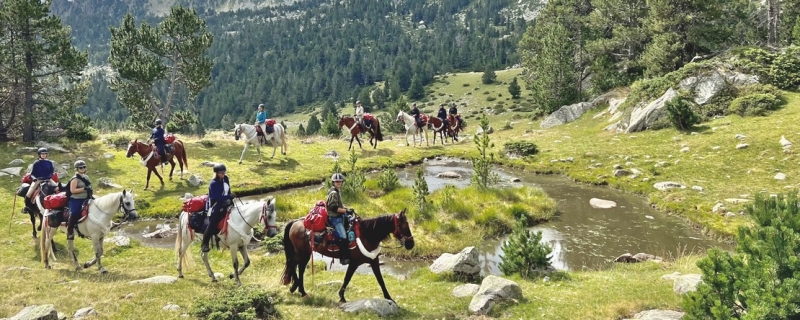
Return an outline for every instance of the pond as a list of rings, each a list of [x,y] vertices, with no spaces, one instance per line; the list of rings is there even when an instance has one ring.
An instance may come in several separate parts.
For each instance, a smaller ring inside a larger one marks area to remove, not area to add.
[[[666,258],[687,253],[702,252],[712,247],[728,247],[724,244],[707,238],[678,218],[669,216],[650,207],[645,199],[606,187],[579,184],[562,175],[539,175],[502,167],[494,167],[494,171],[501,179],[500,185],[509,187],[526,185],[539,187],[558,202],[558,213],[554,219],[530,229],[543,232],[543,241],[551,245],[553,249],[551,261],[556,269],[565,270],[599,269],[610,267],[613,259],[625,253],[635,254],[642,252]],[[396,169],[402,185],[412,186],[417,168],[422,167],[430,192],[450,185],[462,188],[469,185],[472,172],[472,164],[466,160],[437,158],[436,160],[426,160],[422,165]],[[483,275],[501,274],[498,266],[501,260],[503,239],[486,240],[474,246],[479,249]],[[155,231],[165,220],[139,222],[124,226],[119,232],[140,240],[143,244],[161,247],[172,247],[175,240],[171,237],[159,239],[143,238],[143,233]],[[432,261],[383,261],[382,270],[388,274],[400,277],[408,276],[414,269],[428,267]],[[609,209],[595,209],[588,203],[592,197],[617,202],[617,207]],[[269,193],[278,197],[294,193],[318,190],[320,185]],[[462,176],[458,179],[437,178],[437,174],[450,171]],[[333,270],[345,271],[345,267],[336,262],[332,265]],[[365,264],[358,269],[358,273],[372,273]],[[244,202],[260,200],[265,196],[246,197]],[[323,259],[329,267],[331,258],[316,255],[315,259]],[[174,220],[165,222],[175,227]],[[454,248],[452,253],[458,252],[463,248]],[[511,182],[512,178],[517,178],[520,182]]]

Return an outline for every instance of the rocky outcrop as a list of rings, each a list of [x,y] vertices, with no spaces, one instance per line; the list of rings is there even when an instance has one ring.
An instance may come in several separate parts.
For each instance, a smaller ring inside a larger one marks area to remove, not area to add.
[[[479,290],[472,299],[468,308],[471,313],[476,314],[486,314],[490,312],[495,303],[501,300],[519,300],[523,298],[521,287],[516,282],[492,275],[490,275],[483,280]]]
[[[670,181],[665,181],[667,182],[659,182],[654,184],[654,188],[655,188],[662,191],[669,189],[676,188],[680,188],[682,189],[687,187],[679,183]]]
[[[353,313],[365,311],[374,313],[381,317],[387,317],[398,313],[398,306],[393,301],[384,299],[372,298],[374,299],[366,299],[349,302],[343,304],[339,307],[345,312]]]
[[[58,314],[54,307],[54,305],[50,304],[44,305],[37,305],[29,306],[23,309],[15,315],[7,320],[58,320]]]
[[[647,310],[638,313],[631,318],[625,320],[679,320],[684,316],[684,312],[680,312],[671,310]]]
[[[473,276],[480,274],[480,268],[478,250],[474,247],[468,247],[456,254],[445,253],[435,260],[429,268],[430,271],[437,274],[446,273],[453,273]]]
[[[749,75],[733,71],[717,69],[709,71],[701,75],[688,77],[680,81],[678,87],[682,90],[692,92],[694,102],[699,105],[703,105],[730,87],[741,87],[758,83],[758,77],[753,75]]]
[[[666,103],[669,102],[678,97],[678,91],[671,88],[660,97],[644,106],[638,106],[633,109],[630,114],[630,117],[627,123],[621,122],[620,126],[625,128],[625,133],[630,133],[644,130],[651,126],[652,124],[666,115]]]
[[[112,243],[117,246],[130,246],[130,238],[129,238],[125,236],[113,236],[115,237],[104,238],[103,241],[105,243]]]
[[[588,110],[594,106],[589,102],[581,102],[571,105],[563,106],[546,117],[541,124],[541,128],[546,129],[559,125],[574,121],[584,114]]]
[[[678,294],[682,295],[689,292],[696,291],[698,285],[702,280],[702,275],[698,274],[687,274],[678,276],[674,280],[673,287],[673,291]]]

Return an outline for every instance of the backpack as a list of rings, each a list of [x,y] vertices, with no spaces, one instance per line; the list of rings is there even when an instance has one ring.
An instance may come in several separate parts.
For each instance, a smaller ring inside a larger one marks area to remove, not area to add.
[[[71,184],[72,180],[77,178],[78,179],[82,181],[85,185],[85,187],[91,189],[87,191],[88,195],[87,199],[88,198],[92,198],[91,185],[91,183],[83,177],[73,176],[67,183],[64,189],[67,189],[63,192],[65,192],[67,199],[71,198],[72,193],[71,192]]]
[[[189,213],[196,212],[200,212],[205,211],[206,207],[206,203],[208,200],[208,195],[202,195],[188,199],[183,202],[182,210]]]
[[[308,214],[304,219],[303,224],[306,229],[316,232],[323,231],[325,228],[328,219],[328,215],[326,207],[325,201],[320,200],[314,207],[312,207]]]

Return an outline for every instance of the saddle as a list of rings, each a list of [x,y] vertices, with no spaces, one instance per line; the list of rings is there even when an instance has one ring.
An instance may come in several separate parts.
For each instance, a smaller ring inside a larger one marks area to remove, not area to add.
[[[174,154],[174,146],[170,143],[164,145],[164,148],[165,158],[168,158]],[[157,147],[154,143],[150,145],[152,146],[151,147],[154,152],[153,159],[160,159],[161,157],[159,153],[157,151]]]
[[[423,114],[422,113],[419,117],[420,120],[419,121],[421,126],[424,126],[428,124],[428,116]]]
[[[340,249],[338,245],[337,237],[334,235],[335,230],[329,219],[324,230],[318,231],[306,230],[305,237],[307,241],[310,241],[313,231],[313,236],[315,251],[319,251],[318,248],[323,248],[330,252],[338,252]],[[345,219],[344,225],[349,242],[348,247],[351,250],[357,248],[356,238],[359,237],[357,228],[353,228],[357,223],[358,218],[350,217],[349,219]]]
[[[62,226],[66,227],[70,215],[70,211],[68,207],[64,207],[57,209],[50,209],[50,213],[49,215],[50,219],[49,222],[51,227],[55,227]],[[87,199],[89,200],[84,202],[81,208],[81,218],[77,222],[77,224],[83,223],[88,216],[88,210],[91,203],[94,199]],[[83,235],[80,236],[83,237]]]
[[[192,212],[189,220],[189,226],[192,231],[199,233],[203,233],[209,224],[206,210],[200,211]],[[225,216],[217,225],[217,229],[218,230],[217,236],[227,235],[228,229],[228,221],[233,207],[229,207],[226,212]]]

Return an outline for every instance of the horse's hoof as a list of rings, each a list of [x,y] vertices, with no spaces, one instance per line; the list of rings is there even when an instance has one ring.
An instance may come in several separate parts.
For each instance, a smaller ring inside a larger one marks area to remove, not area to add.
[[[105,269],[101,269],[100,272],[100,274],[106,274],[109,272]]]
[[[48,265],[46,265],[45,268],[48,269],[52,269],[52,266]]]
[[[146,187],[142,190],[146,190],[144,191],[148,190],[148,187]]]
[[[213,278],[212,281],[213,282],[215,283],[219,281],[215,278]]]
[[[310,296],[307,294],[303,294],[302,293],[301,298],[307,298]]]
[[[235,277],[236,276],[232,273],[230,274],[229,275],[229,279],[234,279]]]
[[[184,277],[184,275],[179,275],[178,278],[183,279]]]

